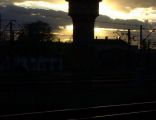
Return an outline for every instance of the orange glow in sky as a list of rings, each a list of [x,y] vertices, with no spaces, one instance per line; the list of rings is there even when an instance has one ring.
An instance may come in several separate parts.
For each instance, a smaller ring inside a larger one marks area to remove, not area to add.
[[[154,8],[148,7],[149,8],[137,7],[132,9],[128,7],[126,7],[123,9],[120,8],[122,7],[116,4],[115,3],[115,0],[103,0],[104,1],[100,3],[99,12],[101,15],[105,15],[108,16],[113,19],[137,19],[143,21],[146,19],[150,19],[149,20],[153,18],[153,16],[148,15],[149,18],[147,18],[146,13],[152,13],[153,9]],[[45,9],[49,10],[52,9],[52,10],[68,12],[68,2],[65,2],[65,0],[42,0],[44,1],[40,0],[41,1],[35,0],[27,0],[23,2],[13,2],[14,5],[17,6],[34,9]],[[67,37],[69,41],[70,40],[72,39],[72,32],[73,28],[72,25],[67,25],[69,26],[63,26],[60,30],[55,33],[56,35],[60,35],[60,38],[64,39],[66,43],[67,38],[66,40]],[[95,28],[95,36],[102,38],[106,36],[108,32],[106,29],[102,28]],[[126,10],[127,8],[127,12]]]
[[[62,41],[63,42],[68,42],[72,41],[73,27],[73,25],[68,25],[64,27],[62,26],[58,27],[60,28],[58,32],[57,30],[55,33]],[[110,38],[115,38],[116,36],[115,34],[113,37],[112,32],[112,31],[116,31],[116,29],[107,28],[103,28],[95,27],[94,29],[95,33],[94,38],[98,37],[96,38],[101,39],[106,37],[104,36],[110,36]]]
[[[114,19],[116,18],[125,19],[136,19],[143,20],[145,16],[143,16],[143,13],[148,10],[147,9],[139,8],[131,10],[133,11],[127,12],[121,11],[114,9],[117,7],[112,4],[110,5],[108,1],[104,1],[100,3],[100,8],[99,10],[100,14],[109,16],[110,17]],[[43,9],[51,9],[56,10],[60,11],[59,10],[63,11],[68,12],[68,3],[64,0],[62,1],[58,2],[60,3],[42,1],[30,1],[18,2],[14,2],[14,5],[23,7],[27,8],[31,8],[36,9],[36,8]]]

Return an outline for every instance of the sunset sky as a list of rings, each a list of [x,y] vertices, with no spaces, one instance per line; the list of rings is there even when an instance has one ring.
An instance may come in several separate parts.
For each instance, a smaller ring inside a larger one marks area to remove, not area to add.
[[[103,0],[100,4],[100,14],[109,16],[109,17],[113,18],[130,19],[136,19],[143,20],[147,18],[153,21],[155,21],[156,19],[156,4],[155,0]],[[64,1],[66,0],[1,0],[1,4],[13,4],[17,6],[20,6],[28,8],[34,8],[46,9],[61,10],[67,12],[68,10],[68,6],[67,2]]]
[[[40,19],[49,22],[47,21],[50,21],[54,28],[55,26],[60,29],[59,34],[63,34],[61,35],[64,36],[64,34],[71,34],[72,28],[71,23],[72,25],[71,18],[67,16],[68,8],[68,3],[63,0],[0,0],[0,11],[2,11],[2,15],[4,12],[4,16],[5,18],[5,14],[8,19],[16,18],[20,21],[26,22],[30,22],[28,20]],[[126,23],[133,24],[131,23],[138,24],[142,24],[138,21],[144,21],[148,19],[151,22],[156,22],[156,4],[155,0],[103,0],[100,4],[100,10],[99,10],[101,17],[97,17],[101,20],[99,21],[112,22]],[[124,27],[114,25],[100,24],[96,25],[100,28],[95,28],[95,33],[100,36],[100,34],[103,34],[106,29],[103,28],[113,28],[113,27],[117,29]],[[58,15],[63,16],[62,18],[57,16]],[[58,34],[58,31],[55,31],[55,34]],[[26,19],[24,18],[28,18],[28,14],[30,19]],[[66,17],[66,19],[63,18]]]

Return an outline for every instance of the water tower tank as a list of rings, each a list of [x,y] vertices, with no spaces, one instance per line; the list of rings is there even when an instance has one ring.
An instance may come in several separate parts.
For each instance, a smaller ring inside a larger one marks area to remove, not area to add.
[[[99,2],[102,0],[65,0],[69,2],[69,16],[73,17],[72,18],[74,30],[73,31],[73,42],[74,44],[83,46],[84,45],[89,45],[92,41],[94,38],[94,25],[96,17],[99,15]]]

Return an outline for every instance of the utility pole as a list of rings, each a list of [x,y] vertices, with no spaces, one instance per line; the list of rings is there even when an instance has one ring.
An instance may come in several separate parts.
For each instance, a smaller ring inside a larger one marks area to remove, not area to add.
[[[0,12],[0,41],[2,38],[2,16]]]
[[[128,29],[128,45],[131,45],[131,31],[132,30]]]
[[[144,26],[140,25],[140,49],[143,49],[144,47],[143,34],[143,27]]]
[[[10,42],[13,42],[14,40],[14,34],[13,25],[13,21],[12,19],[9,23],[10,29],[9,27],[10,35]]]
[[[2,31],[2,16],[0,12],[0,31]]]
[[[13,26],[14,28],[13,24],[14,26],[13,22],[15,22],[15,20],[10,20],[8,25],[9,27],[10,40],[9,41],[9,51],[10,63],[9,61],[10,69],[9,67],[10,71],[13,71],[14,69],[14,54],[15,56],[14,52],[15,54],[14,47],[14,43],[13,45],[14,41],[14,36],[15,38],[14,33],[14,31]]]
[[[130,47],[131,43],[131,32],[129,28],[128,30],[128,34],[127,35],[128,39],[127,43],[128,41],[128,47],[127,58],[126,56],[127,60],[127,67],[128,69],[127,68],[129,74],[131,70],[131,51],[130,53],[131,49],[131,45]]]

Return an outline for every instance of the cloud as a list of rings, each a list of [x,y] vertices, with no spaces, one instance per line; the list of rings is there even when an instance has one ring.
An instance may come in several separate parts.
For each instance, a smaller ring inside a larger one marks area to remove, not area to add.
[[[156,4],[155,0],[103,0],[103,3],[107,3],[105,4],[109,6],[107,7],[112,7],[112,9],[124,12],[130,12],[135,9],[138,8],[149,8],[156,9]],[[44,2],[48,2],[54,4],[60,4],[65,3],[65,0],[0,0],[0,4],[1,6],[8,5],[16,3],[20,3],[33,1],[37,2],[39,1]]]
[[[36,9],[28,9],[21,7],[14,6],[10,5],[11,6],[1,7],[0,8],[2,15],[2,16],[5,21],[3,20],[3,24],[7,24],[5,23],[9,21],[8,20],[14,19],[18,21],[17,22],[21,24],[33,22],[39,20],[44,21],[50,24],[54,29],[58,29],[60,25],[61,26],[64,26],[72,24],[72,20],[71,19],[66,12],[52,10]],[[144,23],[137,20],[127,20],[117,19],[113,19],[107,16],[101,15],[96,20],[96,26],[100,27],[109,28],[123,28],[127,29],[128,28],[120,24],[138,25],[142,24]],[[129,25],[128,27],[130,27]],[[131,27],[133,27],[132,25]]]
[[[4,23],[5,21],[5,23],[9,20],[13,20],[11,19],[17,20],[18,23],[23,24],[32,22],[37,21],[39,20],[44,21],[48,23],[55,29],[59,27],[59,26],[63,26],[71,24],[71,20],[67,13],[60,11],[49,10],[37,9],[28,9],[21,7],[14,6],[10,5],[11,6],[1,7],[0,7],[3,19],[4,19],[6,20],[2,22]]]
[[[51,10],[39,9],[27,9],[27,8],[10,5],[9,5],[5,7],[0,7],[0,9],[2,16],[3,21],[2,19],[3,30],[7,24],[8,24],[9,20],[16,20],[19,25],[21,26],[21,25],[37,21],[43,21],[48,23],[51,25],[52,29],[57,36],[62,39],[68,39],[68,41],[71,37],[72,32],[68,30],[66,30],[67,26],[71,25],[72,24],[72,20],[71,17],[69,17],[67,12]],[[143,22],[136,20],[127,20],[117,19],[113,19],[105,15],[101,15],[96,19],[96,23],[95,26],[100,28],[104,28],[123,29],[139,29],[139,25],[144,24]],[[102,35],[104,35],[103,32]]]
[[[9,5],[22,4],[22,3],[27,2],[31,3],[33,5],[33,3],[37,2],[36,3],[43,2],[47,4],[49,3],[49,4],[55,4],[55,5],[64,4],[65,2],[64,0],[0,0],[0,6],[2,6],[5,7]],[[44,4],[42,3],[42,5],[40,5],[41,6]],[[32,3],[32,2],[34,2]]]
[[[134,9],[139,7],[148,8],[146,7],[151,7],[155,8],[156,7],[156,3],[155,0],[103,0],[103,2],[107,3],[111,6],[113,6],[117,9],[123,10],[127,10]],[[62,3],[66,1],[64,0],[0,0],[0,4],[3,4],[1,3],[6,4],[4,3],[9,4],[7,3],[11,4],[15,2],[19,2],[32,1],[41,1],[53,3]]]
[[[104,2],[105,2],[111,6],[114,6],[114,8],[120,10],[125,11],[129,11],[136,8],[150,8],[148,7],[156,8],[156,4],[155,0],[104,0]]]
[[[146,28],[147,27],[145,23],[136,19],[123,20],[121,19],[111,19],[110,17],[102,15],[103,16],[99,16],[96,20],[96,26],[102,28],[106,28],[121,29],[125,29],[125,30],[129,29],[133,29],[135,30],[140,29],[140,25],[142,25]]]
[[[3,4],[1,3],[6,4],[11,4],[15,2],[19,2],[32,1],[41,1],[53,3],[59,3],[57,4],[64,2],[64,0],[0,0],[0,4]]]

